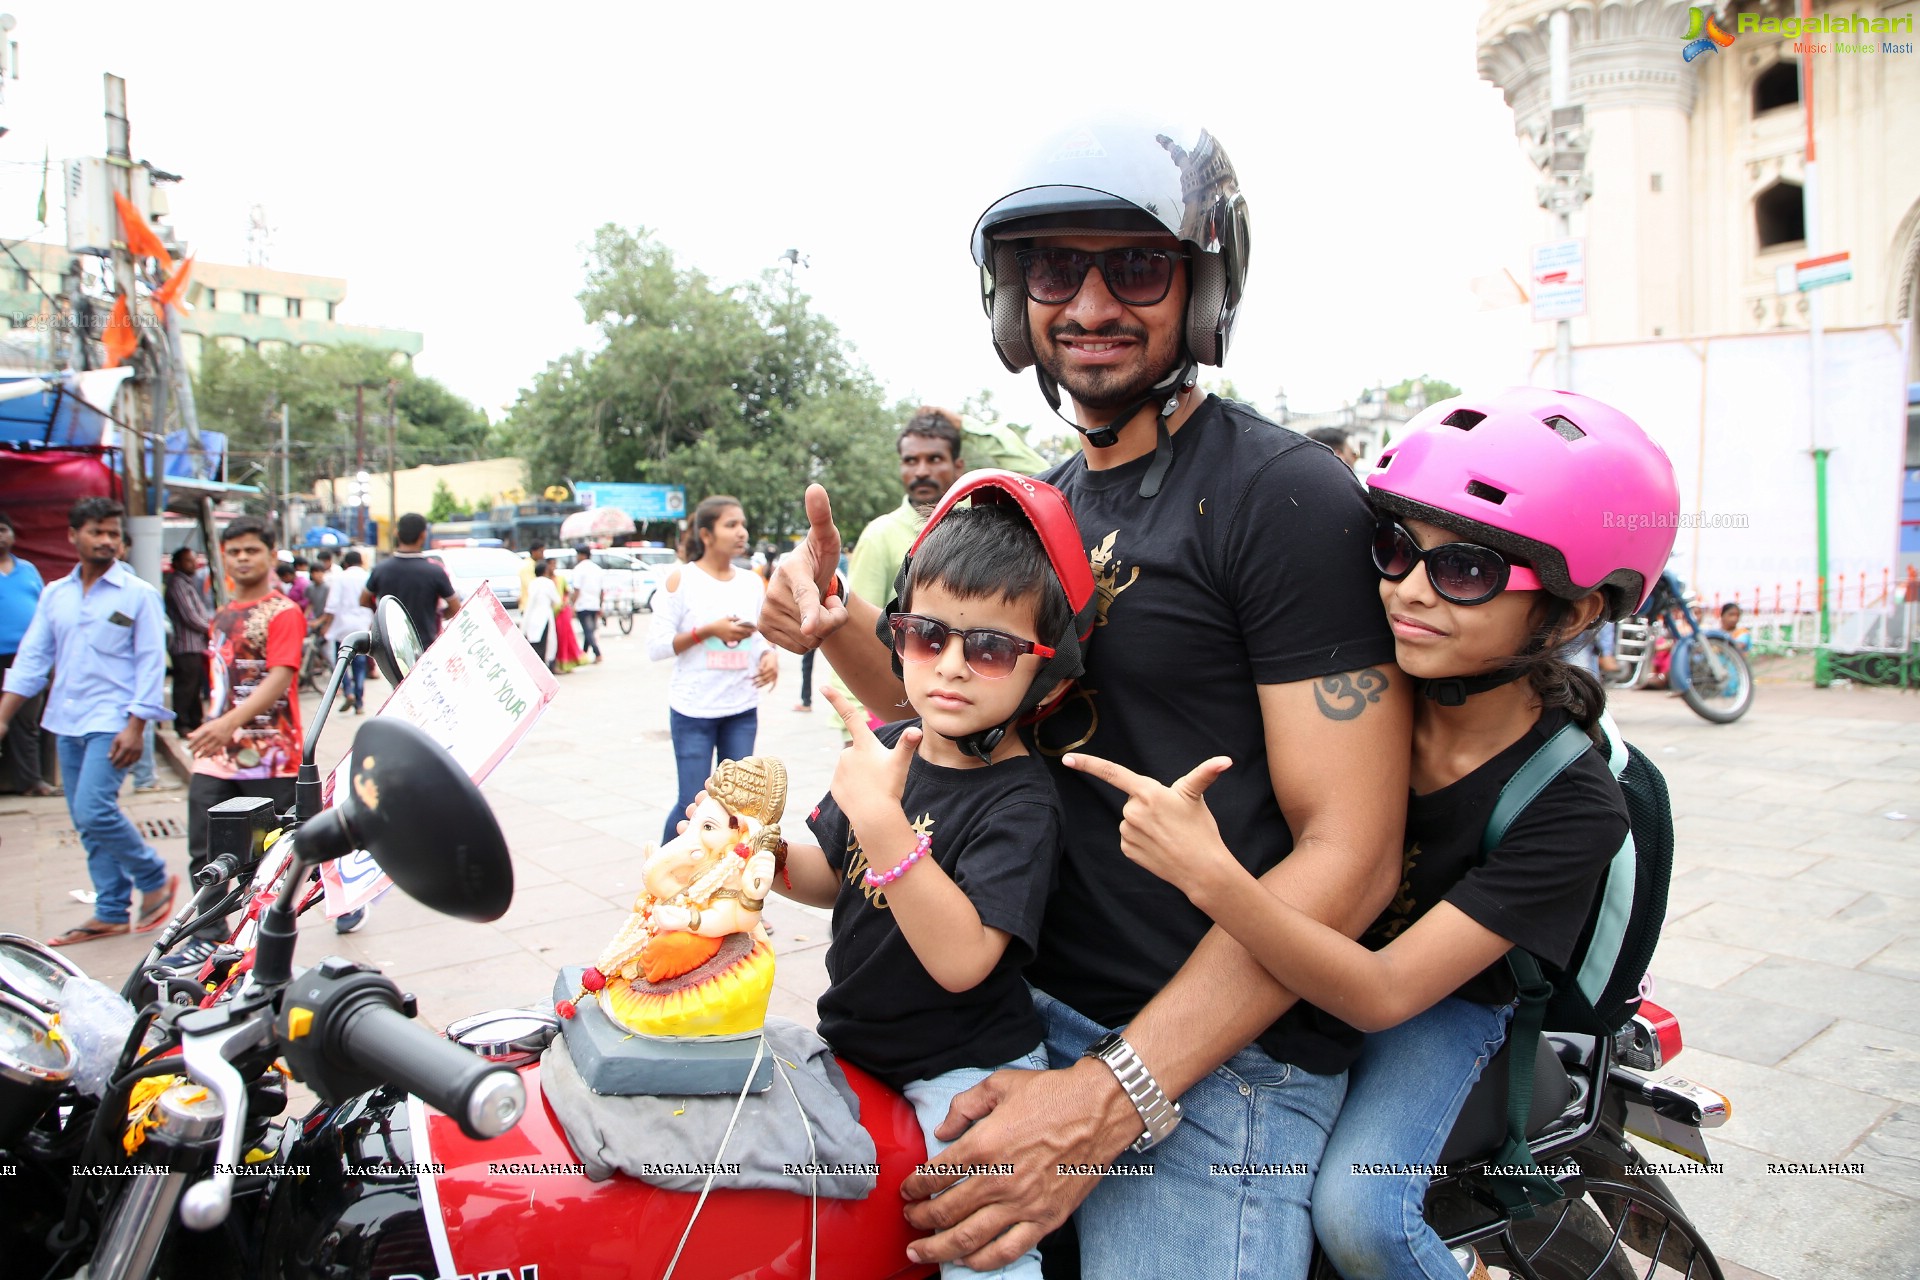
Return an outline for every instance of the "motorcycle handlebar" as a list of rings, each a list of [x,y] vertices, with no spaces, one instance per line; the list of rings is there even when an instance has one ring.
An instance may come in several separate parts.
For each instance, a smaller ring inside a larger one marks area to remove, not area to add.
[[[343,1059],[340,1065],[373,1073],[420,1098],[457,1121],[466,1135],[479,1141],[501,1135],[516,1124],[525,1110],[526,1094],[517,1071],[491,1063],[426,1029],[383,1001],[368,1000],[343,1013],[333,1040]]]

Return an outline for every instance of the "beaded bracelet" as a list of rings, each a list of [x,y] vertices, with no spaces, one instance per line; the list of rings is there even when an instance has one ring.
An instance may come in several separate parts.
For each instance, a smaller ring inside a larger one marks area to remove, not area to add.
[[[931,845],[931,834],[923,833],[918,836],[911,852],[897,865],[889,871],[877,874],[869,867],[865,872],[863,878],[867,886],[877,888],[883,887],[898,879],[919,860],[930,853]]]

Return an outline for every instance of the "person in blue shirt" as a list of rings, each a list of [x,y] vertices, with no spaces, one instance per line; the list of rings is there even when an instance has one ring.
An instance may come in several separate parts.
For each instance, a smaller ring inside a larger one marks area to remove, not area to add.
[[[118,797],[127,769],[140,757],[145,724],[173,718],[163,701],[165,610],[159,593],[142,583],[120,559],[125,508],[111,499],[96,496],[77,501],[69,512],[69,538],[80,561],[69,575],[46,587],[0,693],[0,733],[4,732],[24,703],[52,685],[41,723],[56,735],[69,813],[84,846],[96,895],[94,916],[48,942],[62,946],[159,927],[171,914],[179,882],[119,808]]]
[[[11,519],[0,511],[0,674],[10,668],[37,606],[44,584],[35,565],[14,554],[15,528]],[[54,788],[43,779],[39,737],[40,706],[37,698],[21,709],[0,741],[0,793],[45,796],[54,794]]]

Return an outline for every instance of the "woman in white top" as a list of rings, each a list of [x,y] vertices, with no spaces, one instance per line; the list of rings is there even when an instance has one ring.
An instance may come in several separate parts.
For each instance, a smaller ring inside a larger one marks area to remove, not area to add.
[[[535,562],[535,571],[526,596],[520,603],[523,635],[551,670],[554,664],[554,634],[555,612],[559,606],[559,594],[552,577],[553,563],[543,558]]]
[[[756,629],[765,585],[755,573],[735,569],[733,559],[746,553],[750,538],[743,510],[737,498],[717,494],[703,500],[695,510],[680,551],[685,563],[665,580],[663,597],[656,599],[649,643],[650,658],[676,660],[669,688],[670,726],[677,761],[679,797],[665,819],[662,841],[673,839],[679,821],[718,761],[751,756],[757,731],[759,690],[772,687],[777,677],[777,655]]]

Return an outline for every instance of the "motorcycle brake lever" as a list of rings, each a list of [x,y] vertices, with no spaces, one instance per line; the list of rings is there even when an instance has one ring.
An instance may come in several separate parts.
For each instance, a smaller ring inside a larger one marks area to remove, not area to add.
[[[183,1035],[182,1054],[189,1076],[210,1091],[222,1106],[221,1128],[212,1177],[190,1186],[181,1201],[181,1219],[189,1228],[206,1231],[224,1222],[229,1212],[247,1112],[247,1087],[231,1060],[243,1053],[273,1043],[272,1005],[263,1003],[238,1011],[232,1006],[192,1012],[179,1019]]]

